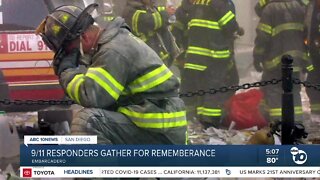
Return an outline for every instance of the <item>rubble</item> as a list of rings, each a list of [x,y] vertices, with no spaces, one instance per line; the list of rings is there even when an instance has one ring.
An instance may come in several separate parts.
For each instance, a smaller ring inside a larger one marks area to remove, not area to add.
[[[213,127],[206,129],[202,129],[201,125],[197,122],[189,122],[188,130],[189,136],[189,140],[190,144],[202,144],[215,145],[238,144],[245,144],[252,135],[257,131],[256,127],[250,129],[242,130],[237,130],[217,129]],[[302,87],[301,94],[304,117],[305,121],[303,123],[308,133],[308,138],[302,142],[308,144],[320,144],[320,123],[311,119],[309,100],[304,87]],[[262,74],[250,71],[245,78],[240,78],[240,84],[242,83],[259,81],[259,78]],[[281,144],[280,140],[281,138],[277,136],[273,136],[275,137],[275,144]],[[241,90],[236,93],[242,92]]]
[[[240,130],[236,130],[230,129],[232,130],[223,129],[219,129],[212,127],[210,127],[206,129],[199,129],[197,123],[191,123],[188,128],[189,130],[189,140],[190,144],[197,144],[218,145],[225,145],[229,144],[238,145],[246,144],[246,143],[253,133],[256,128],[249,129],[238,131]]]

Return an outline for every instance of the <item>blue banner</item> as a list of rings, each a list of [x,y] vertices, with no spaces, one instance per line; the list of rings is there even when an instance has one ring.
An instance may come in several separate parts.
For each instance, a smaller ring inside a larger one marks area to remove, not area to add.
[[[20,165],[23,166],[109,166],[316,166],[320,167],[320,145],[278,146],[235,145],[161,145],[28,145],[30,146],[21,145],[20,152]]]

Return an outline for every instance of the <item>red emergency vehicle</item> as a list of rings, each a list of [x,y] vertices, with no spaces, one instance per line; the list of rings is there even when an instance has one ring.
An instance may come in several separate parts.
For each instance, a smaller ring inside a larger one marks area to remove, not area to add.
[[[60,86],[51,66],[53,54],[45,45],[39,36],[35,35],[34,31],[38,25],[48,13],[48,6],[44,1],[34,0],[0,0],[0,70],[4,77],[3,78],[0,83],[7,84],[9,89],[8,98],[11,100],[52,100],[63,99],[64,95],[63,91]]]
[[[51,65],[53,55],[44,44],[40,37],[36,36],[32,31],[16,31],[14,32],[0,32],[0,65],[5,81],[9,87],[9,97],[12,99],[60,99],[63,97],[63,93],[58,83],[57,77],[54,74]]]

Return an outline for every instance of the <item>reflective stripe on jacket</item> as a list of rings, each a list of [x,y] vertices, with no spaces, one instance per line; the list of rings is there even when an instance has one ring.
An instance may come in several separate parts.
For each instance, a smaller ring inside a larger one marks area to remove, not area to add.
[[[184,67],[184,68],[193,70],[204,71],[209,63],[211,63],[217,60],[230,60],[232,48],[229,41],[237,30],[238,29],[238,25],[236,21],[235,15],[228,1],[221,0],[209,1],[211,0],[201,1],[199,0],[194,2],[193,8],[190,14],[190,20],[188,23],[188,45],[186,53],[186,58],[187,62]],[[208,61],[206,62],[199,59],[206,59]],[[212,60],[207,59],[211,57]]]
[[[177,95],[177,90],[179,87],[179,81],[172,73],[151,48],[147,46],[144,42],[130,33],[127,29],[122,18],[117,18],[109,23],[98,41],[99,49],[93,57],[92,64],[85,72],[81,72],[77,69],[69,69],[62,73],[60,81],[70,98],[85,107],[96,108],[101,108],[122,113],[127,116],[139,127],[158,132],[174,131],[175,128],[185,128],[187,124],[185,113],[185,107],[183,102]]]
[[[304,41],[306,37],[306,30],[304,24],[304,17],[305,7],[299,1],[283,0],[277,0],[271,2],[267,5],[262,13],[261,18],[256,30],[257,32],[257,36],[255,41],[254,56],[254,60],[257,61],[262,62],[264,69],[269,71],[280,70],[282,56],[286,54],[293,56],[294,60],[293,66],[295,72],[303,70],[312,71],[313,67],[306,48]]]
[[[156,52],[161,59],[168,65],[171,65],[173,59],[177,53],[174,44],[173,38],[169,30],[169,24],[168,20],[169,16],[167,12],[165,7],[153,7],[152,10],[146,7],[142,2],[134,1],[128,1],[123,17],[124,17],[126,21],[131,27],[133,34],[141,39]]]

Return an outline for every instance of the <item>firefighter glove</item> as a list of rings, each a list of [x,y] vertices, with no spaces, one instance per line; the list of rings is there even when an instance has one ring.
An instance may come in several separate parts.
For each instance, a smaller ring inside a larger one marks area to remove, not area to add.
[[[253,63],[254,67],[257,72],[262,72],[263,70],[263,69],[262,65],[260,61],[254,61]]]
[[[53,61],[55,62],[53,65],[55,73],[58,76],[60,76],[63,71],[70,68],[74,68],[78,67],[79,60],[80,54],[80,53],[79,49],[75,48],[69,54],[63,55],[54,58],[57,58]]]

